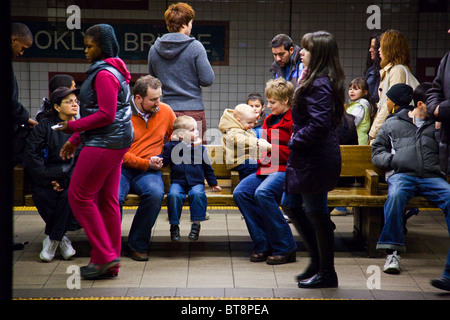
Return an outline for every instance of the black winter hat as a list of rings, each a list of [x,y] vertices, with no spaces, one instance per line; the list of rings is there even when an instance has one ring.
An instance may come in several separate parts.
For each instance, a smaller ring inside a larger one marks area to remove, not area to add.
[[[119,53],[119,46],[114,30],[112,26],[108,24],[99,24],[101,31],[101,46],[102,52],[105,56],[106,57],[117,57]]]
[[[403,83],[399,83],[394,85],[390,88],[386,94],[389,99],[397,105],[401,107],[405,107],[409,106],[413,98],[413,91],[412,87],[406,84]]]
[[[70,89],[66,87],[59,87],[52,92],[50,102],[51,100],[51,106],[53,106],[55,104],[60,104],[62,100],[63,99],[70,94],[73,93],[76,95],[77,95],[80,93],[80,89]]]

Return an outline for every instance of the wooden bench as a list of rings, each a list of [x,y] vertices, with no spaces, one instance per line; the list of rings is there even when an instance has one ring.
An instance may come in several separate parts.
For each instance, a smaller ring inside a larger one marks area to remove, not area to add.
[[[353,232],[356,240],[364,246],[369,256],[374,257],[378,256],[376,246],[384,221],[383,207],[387,197],[387,185],[384,181],[384,173],[373,165],[371,161],[371,146],[341,146],[342,165],[341,178],[354,178],[359,182],[349,186],[340,185],[328,194],[328,207],[354,207],[354,228]],[[219,184],[222,188],[222,192],[212,192],[209,186],[205,188],[209,206],[236,206],[233,200],[233,191],[239,182],[238,172],[227,170],[223,157],[223,149],[221,145],[205,145]],[[15,183],[14,195],[15,205],[21,205],[34,206],[31,194],[23,194],[24,190],[29,190],[24,179],[23,167],[16,167],[14,171],[14,179]],[[433,204],[423,197],[415,197],[408,203],[408,207],[429,208],[436,208]],[[138,206],[140,199],[139,195],[130,194],[126,197],[125,206]],[[167,167],[161,169],[166,193],[170,186],[170,173]],[[167,203],[166,196],[162,203],[164,207]]]

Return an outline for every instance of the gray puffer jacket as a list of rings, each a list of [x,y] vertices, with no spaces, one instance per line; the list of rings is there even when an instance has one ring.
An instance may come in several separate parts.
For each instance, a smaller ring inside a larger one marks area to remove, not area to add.
[[[438,132],[435,128],[435,122],[429,117],[419,129],[408,115],[409,110],[404,109],[398,113],[388,118],[382,126],[375,140],[372,145],[372,161],[375,166],[387,171],[394,170],[394,173],[401,173],[422,178],[439,177],[443,177],[439,164],[439,136]]]

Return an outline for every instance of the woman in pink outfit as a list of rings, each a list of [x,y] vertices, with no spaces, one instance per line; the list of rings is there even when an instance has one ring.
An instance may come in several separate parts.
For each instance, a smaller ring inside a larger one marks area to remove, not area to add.
[[[124,154],[128,151],[134,136],[131,121],[131,110],[128,100],[130,75],[124,62],[118,57],[119,47],[113,28],[106,24],[98,24],[91,27],[86,31],[84,39],[86,59],[92,64],[87,72],[87,78],[81,88],[79,97],[81,119],[62,122],[60,130],[70,133],[74,133],[61,150],[62,159],[72,156],[76,146],[83,142],[83,147],[76,164],[68,191],[69,202],[76,218],[84,229],[92,248],[90,263],[79,270],[83,279],[92,279],[117,276],[119,267],[121,244],[121,219],[118,201],[118,190],[120,181],[121,165]]]

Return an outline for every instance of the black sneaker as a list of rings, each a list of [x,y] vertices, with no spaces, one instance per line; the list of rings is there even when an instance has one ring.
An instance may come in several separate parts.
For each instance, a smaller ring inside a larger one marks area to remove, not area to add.
[[[201,226],[200,224],[193,223],[191,227],[191,230],[188,236],[189,240],[193,240],[194,241],[198,240]]]
[[[171,240],[175,242],[180,240],[180,230],[178,225],[171,225],[170,228],[170,234]]]

